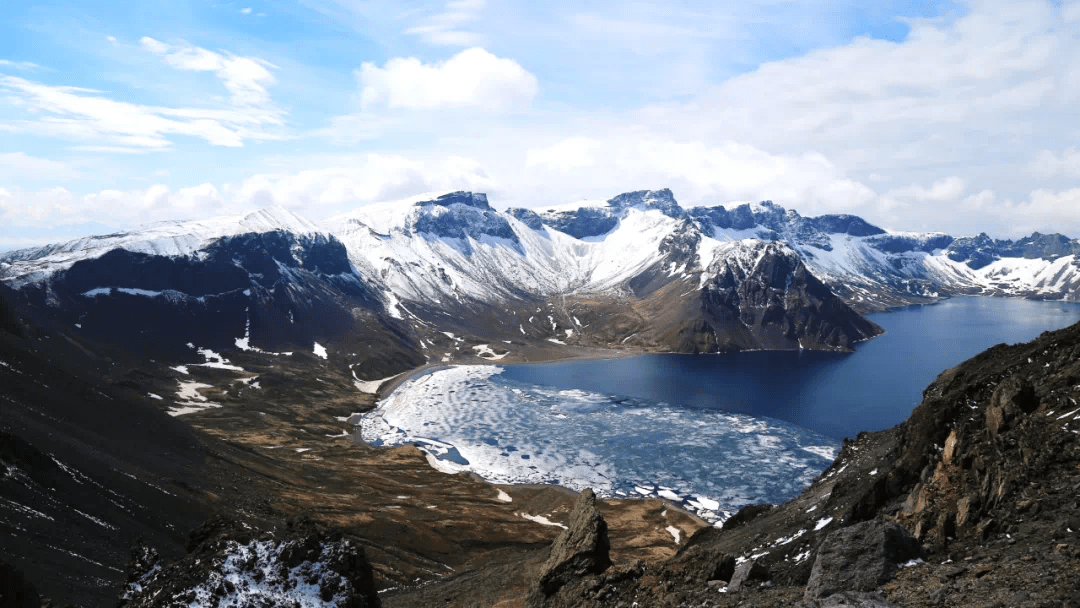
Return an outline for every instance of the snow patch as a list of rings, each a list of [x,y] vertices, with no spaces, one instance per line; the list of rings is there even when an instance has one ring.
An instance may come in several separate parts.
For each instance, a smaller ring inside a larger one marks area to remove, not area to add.
[[[519,513],[516,515],[539,524],[550,526],[559,527],[564,529],[568,528],[565,525],[555,522],[550,521],[546,516],[536,516],[523,513]]]
[[[680,540],[681,530],[674,526],[667,526],[666,529],[673,537],[676,545],[680,544]]]

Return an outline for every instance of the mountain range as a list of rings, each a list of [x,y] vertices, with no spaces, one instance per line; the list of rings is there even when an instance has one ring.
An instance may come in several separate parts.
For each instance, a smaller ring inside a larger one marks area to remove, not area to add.
[[[1080,297],[1080,242],[1061,235],[1037,233],[1017,241],[883,230],[854,215],[803,216],[772,203],[682,208],[669,190],[627,192],[606,200],[534,209],[494,210],[483,193],[455,192],[434,198],[370,205],[317,224],[278,206],[239,217],[157,223],[140,229],[0,254],[0,278],[38,315],[34,322],[58,324],[102,342],[164,358],[186,354],[193,344],[213,350],[257,349],[269,352],[319,349],[351,354],[358,378],[378,377],[423,363],[500,358],[514,352],[590,347],[682,352],[715,352],[752,349],[847,349],[881,331],[862,314],[966,293],[1068,300]],[[377,351],[378,357],[354,356]]]

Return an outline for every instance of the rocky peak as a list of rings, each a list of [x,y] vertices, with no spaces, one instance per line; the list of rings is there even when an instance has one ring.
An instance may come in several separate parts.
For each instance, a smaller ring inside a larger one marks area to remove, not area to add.
[[[670,189],[665,188],[657,191],[642,190],[624,193],[612,198],[608,202],[608,206],[619,211],[635,207],[649,210],[653,209],[658,210],[670,217],[681,219],[686,217],[686,213],[679,205]]]
[[[885,230],[871,224],[857,216],[846,214],[831,214],[807,218],[807,222],[816,229],[829,234],[846,234],[859,237],[885,234]]]
[[[510,208],[505,212],[509,215],[520,221],[533,230],[541,230],[543,227],[543,220],[536,212],[530,209],[520,208]]]
[[[442,195],[433,200],[420,202],[416,203],[417,206],[432,205],[437,205],[445,207],[449,207],[453,205],[463,205],[483,210],[491,210],[486,193],[477,193],[462,191],[457,191]]]

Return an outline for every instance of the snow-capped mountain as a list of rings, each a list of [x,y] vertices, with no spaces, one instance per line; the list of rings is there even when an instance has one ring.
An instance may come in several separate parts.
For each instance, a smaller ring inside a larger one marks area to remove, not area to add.
[[[26,306],[24,312],[42,326],[61,327],[85,339],[121,347],[128,352],[164,359],[191,357],[193,347],[219,351],[240,349],[270,352],[299,350],[313,353],[315,343],[334,341],[343,347],[358,343],[377,345],[388,361],[416,363],[415,342],[407,334],[407,328],[386,319],[380,287],[371,283],[353,267],[341,242],[315,225],[283,209],[274,207],[244,216],[192,222],[170,222],[127,233],[114,234],[5,254],[0,262],[0,273]]]
[[[149,351],[191,343],[218,348],[284,349],[313,342],[351,344],[397,352],[398,362],[500,356],[489,344],[512,342],[552,348],[576,345],[702,352],[756,348],[844,349],[881,331],[858,313],[967,293],[1080,299],[1080,243],[1059,235],[1038,234],[1016,241],[886,231],[850,214],[807,218],[769,202],[683,209],[667,189],[624,193],[611,199],[536,209],[493,210],[484,194],[457,192],[442,196],[366,206],[316,225],[281,208],[207,221],[162,223],[131,232],[94,237],[0,255],[0,278],[39,310],[108,342],[144,344]]]

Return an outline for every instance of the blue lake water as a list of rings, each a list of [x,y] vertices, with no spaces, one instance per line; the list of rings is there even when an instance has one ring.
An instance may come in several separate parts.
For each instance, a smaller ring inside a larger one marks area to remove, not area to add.
[[[957,297],[932,305],[910,307],[868,316],[887,333],[858,345],[854,353],[803,351],[764,351],[704,356],[659,354],[637,356],[620,359],[505,365],[502,376],[508,380],[537,385],[616,394],[698,408],[714,409],[779,419],[835,438],[854,437],[860,431],[882,430],[905,420],[921,399],[921,392],[943,371],[998,343],[1016,343],[1033,339],[1043,331],[1062,328],[1080,320],[1080,303],[1045,302],[1006,298]]]
[[[858,346],[854,353],[800,352],[754,352],[718,355],[645,355],[617,359],[531,364],[455,366],[434,371],[406,381],[362,419],[361,436],[374,445],[416,444],[426,451],[433,466],[451,472],[470,470],[496,483],[556,483],[575,489],[590,487],[602,495],[663,497],[717,522],[743,505],[791,499],[831,462],[842,437],[854,437],[859,431],[884,429],[903,421],[920,400],[922,390],[941,372],[998,343],[1027,341],[1045,330],[1060,328],[1080,320],[1080,304],[967,297],[872,316],[887,333]]]

